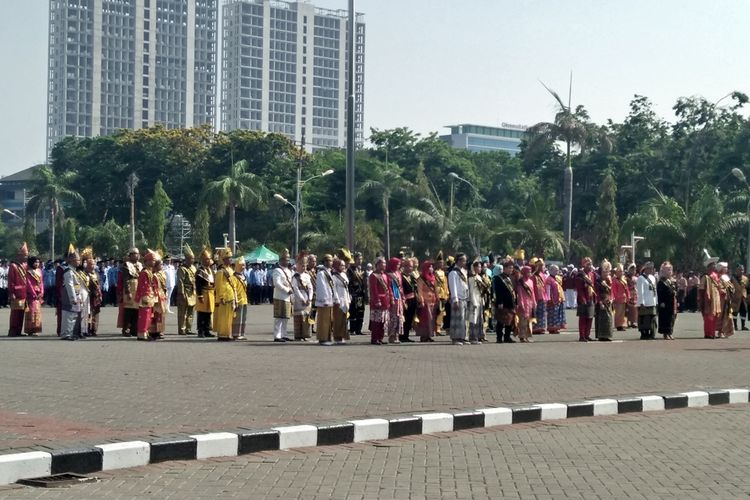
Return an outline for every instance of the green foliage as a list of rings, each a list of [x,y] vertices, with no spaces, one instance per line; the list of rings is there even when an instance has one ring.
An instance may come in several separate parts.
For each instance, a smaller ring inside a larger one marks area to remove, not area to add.
[[[594,224],[596,239],[594,244],[596,261],[599,262],[606,258],[612,260],[616,259],[619,254],[620,241],[619,236],[619,227],[616,204],[616,195],[617,189],[614,177],[609,171],[605,176],[601,184]]]
[[[149,247],[155,250],[166,250],[164,241],[165,233],[165,228],[167,224],[167,217],[172,207],[172,201],[164,190],[161,180],[158,180],[155,185],[153,197],[149,200],[146,211],[143,224],[143,232]]]

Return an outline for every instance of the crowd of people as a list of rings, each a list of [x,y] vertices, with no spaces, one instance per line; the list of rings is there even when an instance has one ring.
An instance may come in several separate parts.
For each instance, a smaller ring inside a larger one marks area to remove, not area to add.
[[[565,309],[577,309],[579,342],[611,341],[614,332],[637,327],[643,341],[659,336],[672,341],[678,311],[701,311],[705,338],[725,338],[746,327],[750,283],[741,264],[730,274],[728,264],[706,256],[704,274],[675,274],[671,263],[663,262],[657,272],[653,263],[627,267],[604,260],[595,268],[591,258],[583,258],[579,267],[548,264],[541,258],[526,259],[523,251],[497,260],[491,255],[469,261],[464,253],[420,262],[416,257],[402,255],[388,259],[381,257],[364,267],[362,255],[344,249],[321,257],[303,251],[292,261],[287,249],[273,268],[245,262],[243,256],[233,256],[230,249],[203,250],[197,259],[188,244],[176,266],[157,251],[130,249],[125,261],[97,260],[90,247],[80,252],[71,245],[64,260],[43,264],[22,245],[14,262],[0,261],[0,306],[10,305],[9,336],[37,336],[42,330],[42,304],[57,308],[56,334],[63,340],[76,340],[97,335],[101,307],[111,305],[118,307],[117,327],[122,335],[143,341],[164,339],[166,326],[165,315],[176,305],[177,335],[190,335],[222,341],[245,340],[248,326],[248,306],[265,302],[273,303],[273,342],[309,342],[314,334],[321,345],[346,344],[352,335],[364,335],[366,305],[369,309],[368,327],[373,345],[434,341],[435,336],[448,335],[454,345],[486,343],[486,332],[496,332],[496,343],[531,343],[535,334],[556,334],[568,328]],[[287,334],[291,318],[293,337]]]

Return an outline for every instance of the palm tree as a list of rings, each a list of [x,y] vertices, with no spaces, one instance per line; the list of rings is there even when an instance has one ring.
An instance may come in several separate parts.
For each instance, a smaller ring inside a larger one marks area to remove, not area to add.
[[[497,232],[496,237],[501,238],[509,238],[516,243],[515,247],[528,249],[534,256],[543,257],[547,255],[564,256],[569,245],[561,232],[552,230],[559,221],[555,208],[549,199],[538,193],[529,197],[522,216],[514,226],[504,228]]]
[[[383,212],[385,231],[385,245],[386,257],[390,258],[391,253],[390,230],[390,202],[394,194],[401,194],[407,191],[407,182],[401,176],[401,168],[394,166],[389,166],[387,163],[385,167],[377,171],[377,177],[366,181],[361,184],[357,192],[359,196],[378,196]]]
[[[720,240],[735,229],[748,224],[748,216],[744,212],[727,210],[725,201],[710,187],[704,187],[692,201],[691,205],[686,209],[675,199],[666,195],[655,189],[656,195],[643,206],[640,211],[631,217],[625,225],[625,229],[631,228],[641,231],[652,248],[658,248],[665,258],[674,259],[686,269],[693,270],[699,269],[703,257],[702,248],[711,248],[714,241]]]
[[[564,174],[563,198],[564,202],[563,221],[563,231],[566,243],[570,244],[572,221],[572,200],[573,178],[571,148],[576,144],[582,148],[587,137],[586,114],[585,110],[579,105],[574,111],[571,104],[572,82],[572,73],[567,106],[559,95],[543,83],[544,88],[557,100],[558,109],[553,122],[541,122],[534,125],[527,130],[527,152],[531,153],[546,148],[551,144],[557,141],[563,141],[566,145],[566,166]]]
[[[50,259],[54,259],[55,253],[55,227],[58,221],[62,222],[64,218],[64,203],[71,203],[84,205],[84,198],[79,194],[68,187],[75,177],[75,173],[69,171],[56,175],[49,166],[43,165],[34,171],[34,182],[26,208],[27,213],[37,214],[44,208],[49,209],[49,239]]]
[[[236,249],[236,208],[247,209],[261,204],[265,191],[262,181],[254,174],[247,171],[248,165],[247,160],[241,160],[231,166],[229,174],[207,184],[203,195],[205,203],[213,203],[219,211],[229,210],[229,243],[233,253]]]

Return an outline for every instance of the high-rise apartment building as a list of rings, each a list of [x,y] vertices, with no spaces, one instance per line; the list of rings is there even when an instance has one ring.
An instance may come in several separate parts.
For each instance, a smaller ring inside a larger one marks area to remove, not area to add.
[[[223,7],[222,46],[222,85],[221,130],[248,129],[282,133],[299,143],[304,138],[311,149],[346,146],[347,58],[348,11],[321,9],[305,1],[259,0],[228,0]],[[357,14],[355,37],[355,140],[360,147],[364,137],[364,77],[365,27],[362,14]]]
[[[188,127],[204,124],[215,125],[217,61],[217,0],[50,0],[48,91],[48,154],[56,142],[68,135],[87,137],[109,134],[119,129],[134,129],[161,124],[169,128]]]

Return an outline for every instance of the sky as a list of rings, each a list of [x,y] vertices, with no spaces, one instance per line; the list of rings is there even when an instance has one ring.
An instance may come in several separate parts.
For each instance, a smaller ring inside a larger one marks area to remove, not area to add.
[[[539,81],[567,96],[569,76],[573,74],[572,105],[583,104],[595,122],[620,121],[627,115],[629,102],[635,94],[649,96],[661,116],[671,121],[673,104],[680,96],[701,95],[714,102],[735,89],[750,94],[750,67],[748,63],[750,0],[357,0],[356,9],[366,15],[365,127],[382,129],[405,126],[425,135],[433,131],[445,133],[444,125],[463,123],[498,125],[503,122],[528,125],[553,119],[556,104]],[[3,70],[0,85],[0,175],[7,175],[45,160],[45,145],[48,0],[0,0],[0,58]],[[313,0],[316,6],[346,10],[348,0]]]

